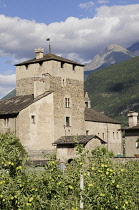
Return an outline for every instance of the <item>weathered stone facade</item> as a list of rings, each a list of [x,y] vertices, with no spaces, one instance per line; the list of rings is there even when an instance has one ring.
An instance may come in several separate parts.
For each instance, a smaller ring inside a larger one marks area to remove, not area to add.
[[[85,120],[84,115],[85,111],[84,94],[83,65],[77,63],[52,54],[47,54],[43,57],[38,55],[39,51],[37,51],[37,58],[16,65],[16,92],[17,96],[11,100],[10,99],[1,103],[0,104],[1,111],[0,112],[0,132],[4,132],[8,129],[16,134],[20,139],[22,143],[30,154],[33,154],[33,158],[35,158],[35,154],[39,154],[47,152],[49,153],[55,150],[57,148],[53,144],[56,140],[62,136],[91,135],[96,135],[107,142],[107,148],[115,152],[114,154],[121,153],[121,141],[120,124],[113,121],[109,123],[104,121]],[[98,145],[98,142],[94,143],[88,143],[88,147],[93,148]],[[8,103],[17,108],[10,112]],[[89,100],[89,109],[90,107],[90,103],[89,98],[86,97],[87,103]],[[19,96],[19,107],[17,107],[18,101]],[[20,103],[22,104],[21,109],[19,109]],[[27,104],[25,100],[29,100]],[[4,107],[8,107],[6,111]],[[8,119],[7,124],[5,119]]]
[[[122,128],[122,129],[124,132],[124,140],[125,144],[124,146],[125,152],[125,156],[128,157],[133,157],[137,154],[139,154],[139,127],[138,120],[137,116],[138,118],[138,113],[134,111],[130,111],[127,116],[128,116],[128,118],[129,126],[127,127]]]
[[[105,141],[107,142],[107,148],[109,151],[113,151],[115,155],[119,153],[122,154],[122,150],[121,139],[122,139],[121,130],[120,131],[121,125],[119,124],[110,123],[102,122],[93,122],[85,121],[85,127],[87,132],[88,130],[88,135],[92,134],[96,135],[101,138]]]

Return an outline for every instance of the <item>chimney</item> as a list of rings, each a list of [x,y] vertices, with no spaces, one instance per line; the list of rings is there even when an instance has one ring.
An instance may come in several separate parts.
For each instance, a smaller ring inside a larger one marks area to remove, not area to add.
[[[129,127],[137,126],[137,122],[138,112],[134,111],[130,111],[127,116],[128,116]]]
[[[43,58],[44,49],[42,48],[37,48],[39,49],[35,49],[36,57],[36,59],[40,59]]]
[[[34,77],[34,98],[38,97],[38,96],[43,94],[45,92],[44,79],[40,77],[36,77],[35,79]]]

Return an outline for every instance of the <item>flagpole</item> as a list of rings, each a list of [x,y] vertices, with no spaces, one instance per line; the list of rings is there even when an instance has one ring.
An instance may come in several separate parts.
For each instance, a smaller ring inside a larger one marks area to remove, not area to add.
[[[49,41],[49,53],[51,53],[51,47],[50,42],[50,38],[49,38],[45,40],[48,41]]]

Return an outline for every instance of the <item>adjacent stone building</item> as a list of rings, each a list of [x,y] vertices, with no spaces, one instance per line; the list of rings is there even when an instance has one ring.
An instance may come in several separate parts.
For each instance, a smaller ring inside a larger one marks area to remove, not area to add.
[[[130,111],[127,116],[128,116],[128,120],[129,124],[127,127],[122,128],[123,132],[124,130],[125,146],[125,156],[128,157],[133,157],[138,154],[139,157],[139,125],[137,117],[138,117],[138,113],[135,111]]]
[[[36,56],[35,58],[18,64],[16,66],[16,96],[0,102],[0,133],[9,130],[13,132],[20,138],[21,142],[32,157],[36,159],[40,159],[39,155],[52,152],[56,150],[55,142],[63,136],[71,138],[71,136],[96,136],[106,143],[108,149],[116,154],[121,152],[121,137],[120,124],[116,121],[92,110],[90,101],[87,92],[84,99],[84,84],[83,65],[50,53],[43,55],[43,49],[35,49]],[[65,158],[69,158],[66,155]]]

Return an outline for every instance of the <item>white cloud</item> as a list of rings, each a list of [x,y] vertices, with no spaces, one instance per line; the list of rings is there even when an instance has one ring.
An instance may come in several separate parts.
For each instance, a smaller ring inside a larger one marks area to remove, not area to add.
[[[107,0],[98,0],[97,2],[98,4],[102,4],[109,3],[111,1]]]
[[[93,6],[94,6],[95,3],[93,1],[89,1],[91,2],[82,3],[78,6],[83,9],[88,9]]]
[[[4,97],[5,95],[9,93],[9,92],[15,88],[15,81],[16,75],[15,74],[7,75],[1,75],[0,73],[0,98]]]
[[[26,59],[35,57],[34,49],[38,47],[45,47],[45,53],[49,52],[48,51],[48,42],[45,41],[50,36],[51,40],[52,53],[60,54],[64,57],[71,58],[79,62],[85,62],[91,59],[101,50],[109,44],[114,43],[120,44],[125,47],[127,47],[135,42],[139,40],[138,33],[139,35],[139,4],[134,5],[122,6],[111,6],[113,7],[103,6],[97,9],[97,13],[95,17],[91,18],[87,18],[81,19],[73,17],[69,17],[63,22],[55,22],[48,25],[41,23],[37,23],[34,21],[30,21],[22,19],[15,17],[13,18],[0,15],[0,44],[1,48],[0,50],[1,56],[11,55],[12,59],[11,63],[17,63]]]
[[[63,22],[55,22],[48,25],[41,23],[37,23],[34,21],[30,21],[22,19],[15,17],[13,18],[2,15],[0,15],[0,56],[11,56],[11,63],[18,63],[24,60],[35,57],[34,48],[41,47],[45,48],[45,53],[49,52],[48,51],[48,42],[45,41],[49,36],[51,39],[52,53],[58,54],[64,57],[83,63],[89,61],[101,50],[108,46],[109,44],[114,43],[122,45],[124,47],[128,47],[135,42],[139,41],[139,4],[134,5],[122,6],[111,6],[113,7],[103,6],[97,9],[97,13],[95,17],[91,18],[85,18],[81,19],[73,17],[69,17]],[[5,75],[0,75],[0,98],[6,94],[10,91],[15,88],[15,75],[10,73],[9,74],[5,72]]]

